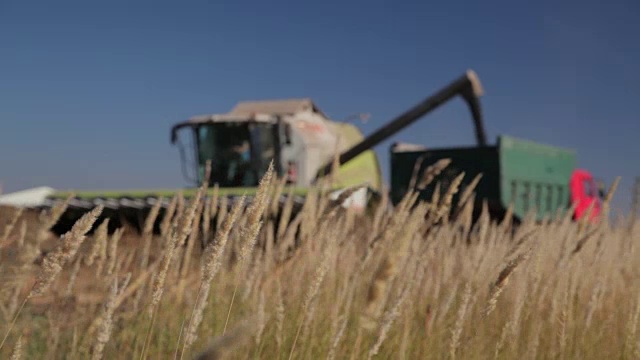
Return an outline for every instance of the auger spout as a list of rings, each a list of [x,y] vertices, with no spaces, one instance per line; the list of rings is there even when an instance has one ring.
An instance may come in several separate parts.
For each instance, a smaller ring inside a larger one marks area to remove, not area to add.
[[[475,135],[478,146],[483,147],[487,145],[487,142],[479,98],[483,94],[483,90],[479,78],[473,70],[468,70],[466,73],[455,80],[448,85],[383,126],[354,146],[339,155],[339,165],[343,165],[364,152],[372,148],[450,100],[459,94],[465,100],[472,114],[475,130]],[[319,170],[316,180],[327,175],[332,171],[333,161],[329,161]]]

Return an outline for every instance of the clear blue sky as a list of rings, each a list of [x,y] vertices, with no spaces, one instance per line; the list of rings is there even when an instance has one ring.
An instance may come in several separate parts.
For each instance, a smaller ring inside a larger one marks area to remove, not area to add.
[[[194,114],[228,111],[239,99],[311,97],[331,116],[338,119],[356,112],[370,112],[373,118],[361,128],[367,133],[472,67],[479,75],[487,92],[482,100],[491,143],[502,133],[577,149],[580,164],[609,183],[617,174],[623,177],[616,204],[627,209],[634,176],[640,175],[640,125],[637,105],[640,98],[640,42],[640,3],[630,0],[605,3],[595,1],[481,2],[341,2],[335,1],[299,2],[287,1],[223,2],[109,1],[105,2],[0,0],[0,180],[6,192],[42,185],[63,189],[174,187],[187,185],[182,177],[177,149],[169,145],[169,126]],[[421,143],[430,147],[473,144],[473,133],[467,109],[461,101],[454,101],[397,135],[393,140]],[[387,171],[389,141],[376,148]]]

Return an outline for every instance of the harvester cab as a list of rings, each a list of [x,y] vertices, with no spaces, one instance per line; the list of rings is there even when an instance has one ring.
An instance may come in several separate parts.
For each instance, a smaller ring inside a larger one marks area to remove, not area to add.
[[[313,184],[319,168],[336,155],[348,149],[364,137],[356,126],[350,123],[332,121],[309,99],[240,102],[228,113],[195,116],[172,127],[171,142],[179,147],[185,177],[193,182],[194,187],[202,184],[205,174],[205,163],[211,161],[211,176],[208,182],[212,185],[217,184],[222,190],[235,192],[255,190],[272,160],[279,179],[285,177],[290,186],[301,189],[307,188]],[[369,189],[380,191],[382,179],[378,159],[373,151],[364,151],[353,158],[352,162],[340,168],[334,180],[336,188],[341,189],[363,184]],[[193,146],[190,151],[179,138],[184,131],[190,132]],[[188,161],[189,150],[193,160]]]
[[[211,115],[204,117],[195,117],[185,122],[175,125],[172,130],[171,142],[179,146],[185,179],[192,181],[194,186],[199,186],[204,180],[204,171],[206,160],[212,161],[212,169],[210,183],[216,183],[222,187],[250,187],[257,186],[260,179],[266,171],[271,159],[279,159],[281,150],[292,140],[283,136],[285,124],[274,116],[238,116]],[[189,129],[193,135],[193,153],[194,161],[191,171],[196,175],[189,175],[187,165],[188,161],[185,152],[184,144],[179,140],[178,131]],[[281,174],[281,161],[275,161],[276,171]]]

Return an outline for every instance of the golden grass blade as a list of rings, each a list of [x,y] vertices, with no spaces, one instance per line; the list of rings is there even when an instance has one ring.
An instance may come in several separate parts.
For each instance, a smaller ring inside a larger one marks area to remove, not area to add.
[[[197,330],[203,319],[203,313],[206,306],[212,281],[222,265],[221,261],[224,254],[224,250],[231,230],[245,202],[246,197],[244,194],[239,201],[235,203],[231,211],[230,215],[226,217],[223,225],[218,231],[215,240],[206,247],[203,256],[203,262],[201,267],[200,282],[200,288],[192,312],[186,333],[181,358],[185,352],[197,339]]]
[[[260,230],[262,226],[261,218],[265,212],[268,202],[268,193],[274,172],[273,162],[272,161],[266,173],[260,182],[256,196],[247,213],[247,224],[241,230],[241,236],[245,241],[240,253],[239,266],[239,274],[243,273],[253,251]],[[236,285],[233,292],[223,331],[223,335],[225,334],[237,290],[238,280],[236,280]]]
[[[6,242],[7,242],[15,226],[22,215],[24,211],[24,208],[17,208],[8,224],[5,227],[2,235],[0,238],[0,247]]]
[[[23,336],[21,335],[18,339],[15,344],[11,355],[10,360],[18,360],[22,359],[23,340]]]
[[[82,217],[75,223],[70,231],[63,236],[62,244],[54,251],[48,254],[44,259],[41,271],[38,275],[36,282],[29,293],[28,298],[41,295],[49,288],[66,263],[76,255],[76,253],[85,239],[85,235],[91,228],[103,210],[104,206],[100,205]]]
[[[435,163],[427,168],[423,174],[422,178],[418,184],[417,189],[421,190],[425,189],[443,170],[451,164],[452,160],[448,158],[438,160],[436,163]]]
[[[68,233],[63,236],[63,244],[44,258],[42,267],[38,275],[34,284],[13,319],[0,346],[1,350],[27,301],[36,296],[41,295],[49,288],[64,266],[70,259],[74,257],[80,246],[85,239],[85,235],[91,228],[103,210],[104,206],[100,205],[85,215],[76,222]]]

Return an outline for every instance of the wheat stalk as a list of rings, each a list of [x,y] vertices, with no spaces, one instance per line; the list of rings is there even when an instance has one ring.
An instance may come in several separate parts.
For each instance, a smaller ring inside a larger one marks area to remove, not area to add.
[[[49,288],[67,262],[74,257],[81,244],[85,239],[85,234],[89,231],[96,220],[103,210],[104,206],[100,205],[82,217],[75,223],[70,231],[63,236],[63,244],[45,257],[40,271],[37,276],[36,281],[22,303],[8,329],[3,340],[0,344],[0,350],[2,348],[24,306],[29,299],[42,294]]]
[[[0,238],[0,246],[6,242],[11,234],[16,224],[22,215],[24,211],[24,208],[17,208],[17,210],[15,211],[13,216],[5,227],[3,233],[3,234]]]
[[[10,360],[20,360],[22,357],[23,340],[23,336],[21,334],[15,344],[11,355]]]
[[[192,311],[183,346],[182,355],[197,339],[197,330],[202,320],[203,313],[206,306],[212,281],[215,276],[222,265],[221,260],[224,254],[224,250],[231,230],[244,204],[247,195],[243,195],[240,200],[235,204],[231,211],[230,215],[226,217],[222,227],[218,230],[215,240],[206,247],[203,255],[200,278],[200,286],[194,307]]]
[[[142,358],[146,355],[147,343],[151,335],[157,312],[158,305],[164,292],[166,277],[175,253],[177,245],[183,243],[188,236],[191,230],[191,225],[200,201],[206,189],[206,182],[198,191],[187,211],[183,216],[180,230],[178,230],[178,220],[172,224],[172,234],[164,254],[159,272],[154,281],[152,299],[151,303],[149,307],[149,311],[152,317],[140,358]]]
[[[303,300],[301,312],[302,310],[303,317],[300,322],[289,354],[289,360],[291,359],[294,353],[297,342],[301,329],[305,322],[308,310],[310,305],[318,293],[320,286],[324,279],[327,272],[333,249],[332,245],[335,241],[334,237],[336,233],[335,227],[328,235],[329,243],[326,244],[320,263],[316,270],[314,278],[309,287]]]
[[[419,190],[423,190],[447,167],[451,164],[452,160],[448,158],[444,158],[446,159],[441,159],[437,161],[432,165],[427,168],[424,172],[420,181],[417,187]]]
[[[152,242],[154,226],[160,210],[164,197],[159,197],[154,205],[151,209],[149,214],[145,220],[143,231],[143,242],[144,244],[141,256],[140,263],[140,269],[146,268],[148,264]]]
[[[529,249],[529,250],[519,255],[515,258],[509,261],[501,271],[495,281],[492,285],[490,293],[490,297],[486,308],[484,312],[483,316],[486,317],[492,313],[496,307],[497,301],[504,288],[508,282],[509,278],[519,265],[524,261],[529,258],[532,248]]]
[[[455,359],[460,345],[460,338],[462,333],[465,317],[471,297],[471,287],[469,283],[467,283],[463,294],[462,303],[458,311],[456,322],[454,327],[451,332],[451,340],[449,348],[449,354],[452,359]]]
[[[118,295],[122,293],[127,287],[131,277],[131,273],[128,273],[124,280],[122,285],[118,288],[118,281],[117,277],[114,277],[106,302],[104,306],[104,311],[101,320],[96,338],[92,350],[92,360],[97,360],[102,359],[104,349],[110,338],[113,328],[113,317],[118,304],[117,303]]]

